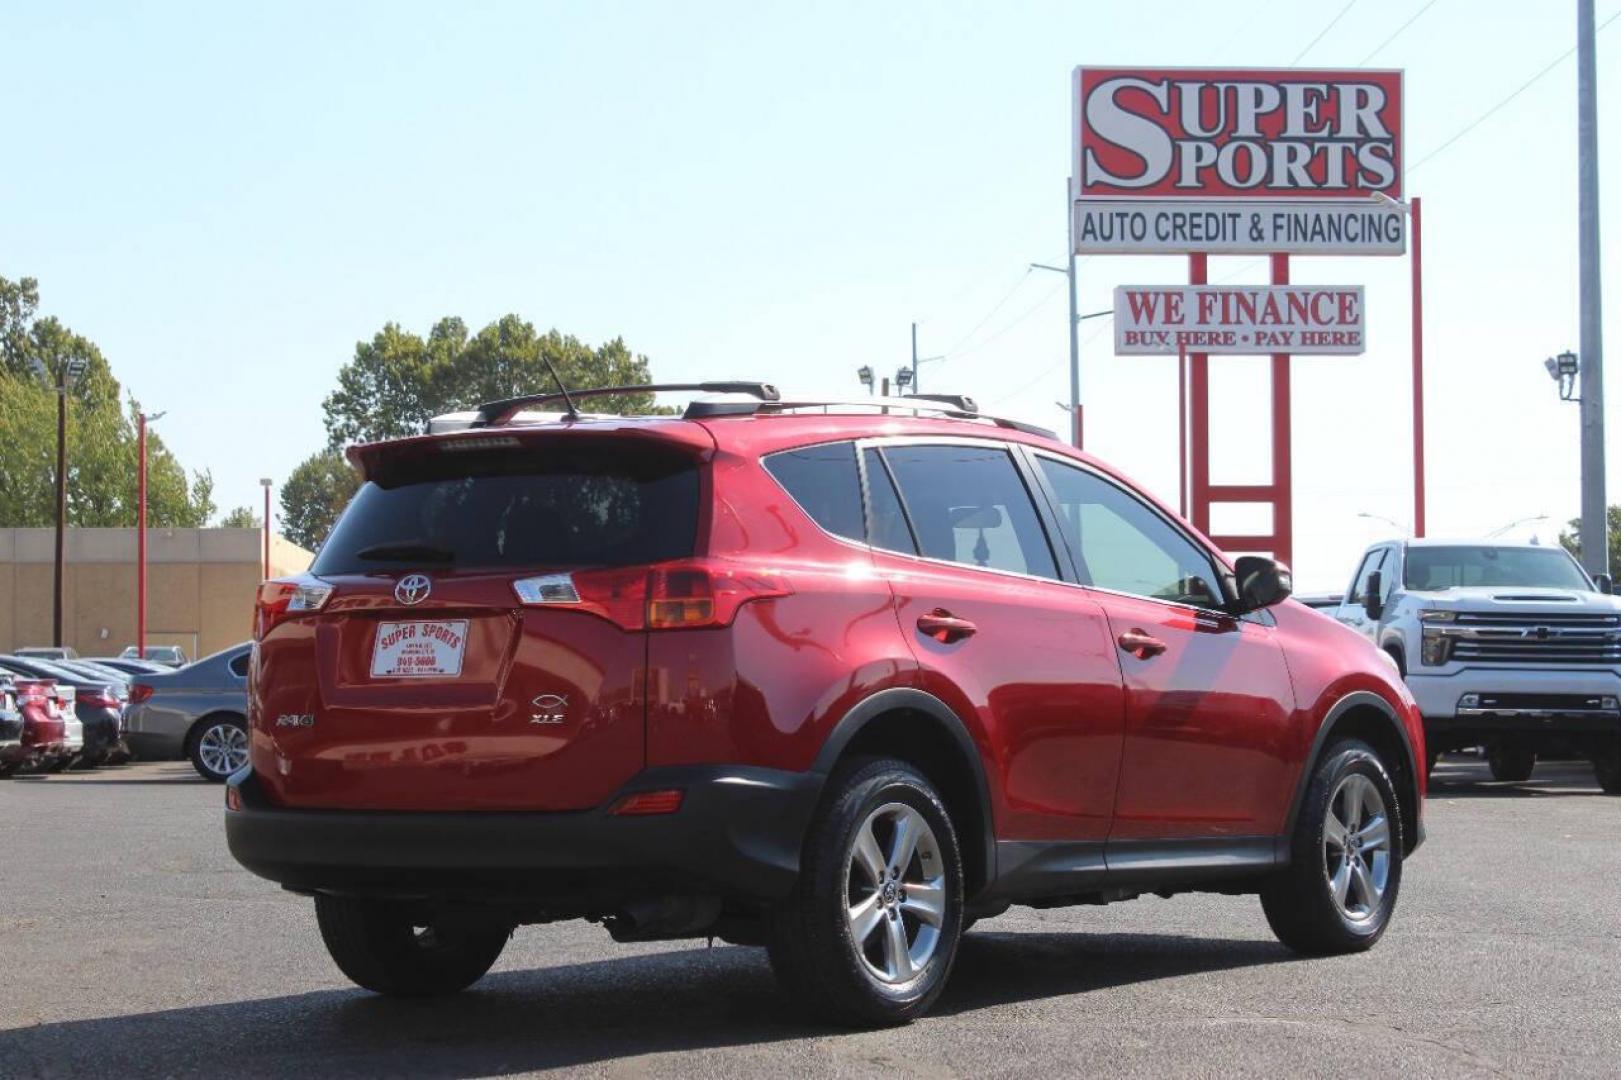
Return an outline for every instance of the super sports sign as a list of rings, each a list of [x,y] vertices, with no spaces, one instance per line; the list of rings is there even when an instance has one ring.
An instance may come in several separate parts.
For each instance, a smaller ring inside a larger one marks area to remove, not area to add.
[[[1398,205],[1403,189],[1402,73],[1395,71],[1339,71],[1080,68],[1074,79],[1075,246],[1078,253],[1267,252],[1326,254],[1399,254],[1405,250],[1405,219]]]

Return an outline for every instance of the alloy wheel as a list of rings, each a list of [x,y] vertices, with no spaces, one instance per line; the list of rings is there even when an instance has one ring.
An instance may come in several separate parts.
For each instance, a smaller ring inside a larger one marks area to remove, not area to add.
[[[1377,916],[1388,883],[1391,863],[1391,826],[1385,802],[1377,787],[1368,776],[1353,772],[1342,778],[1331,795],[1323,829],[1324,870],[1330,894],[1341,915],[1352,923],[1363,923]]]
[[[851,938],[867,972],[881,983],[896,985],[915,979],[928,965],[939,945],[946,906],[946,869],[934,831],[919,810],[903,803],[886,803],[871,812],[856,831],[848,857],[847,918]]]
[[[197,751],[199,759],[208,770],[221,777],[230,775],[248,763],[248,740],[246,731],[239,725],[221,722],[211,726],[203,732],[199,739]]]

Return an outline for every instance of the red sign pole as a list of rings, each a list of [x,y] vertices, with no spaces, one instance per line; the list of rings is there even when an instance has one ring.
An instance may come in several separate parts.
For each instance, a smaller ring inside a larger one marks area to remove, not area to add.
[[[1209,378],[1208,353],[1194,353],[1189,355],[1190,365],[1188,393],[1190,400],[1189,414],[1190,474],[1191,479],[1189,499],[1193,526],[1208,535],[1210,530],[1209,413]],[[1195,285],[1207,284],[1208,276],[1208,254],[1189,254],[1189,283]]]
[[[1187,412],[1188,402],[1188,365],[1185,344],[1178,343],[1179,463],[1178,511],[1183,518],[1187,518],[1188,446]]]
[[[1274,353],[1271,358],[1272,424],[1272,529],[1274,558],[1286,564],[1292,564],[1292,436],[1290,354]],[[1272,284],[1287,285],[1290,279],[1289,255],[1274,253],[1271,257]]]
[[[1423,347],[1423,296],[1421,200],[1415,197],[1410,200],[1411,265],[1411,299],[1414,467],[1414,536],[1421,538],[1426,535],[1426,506],[1424,440]]]
[[[147,564],[146,553],[146,494],[147,466],[146,443],[146,415],[138,411],[138,482],[137,505],[137,621],[136,644],[139,657],[145,658]]]

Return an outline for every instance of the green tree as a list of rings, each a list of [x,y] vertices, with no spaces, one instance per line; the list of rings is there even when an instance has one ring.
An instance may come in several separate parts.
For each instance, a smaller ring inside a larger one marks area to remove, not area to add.
[[[1621,505],[1610,505],[1606,511],[1609,557],[1605,572],[1611,572],[1611,568],[1621,564]],[[1580,559],[1582,552],[1580,537],[1580,517],[1568,521],[1568,528],[1560,533],[1559,542],[1570,553]]]
[[[260,516],[256,514],[247,506],[237,506],[230,511],[219,521],[219,528],[236,528],[257,529],[261,527],[261,521]]]
[[[48,526],[55,522],[56,387],[70,363],[82,360],[85,369],[67,391],[68,435],[67,519],[72,526],[132,526],[136,520],[137,454],[134,421],[136,402],[121,403],[121,389],[97,346],[53,317],[38,317],[38,286],[28,277],[15,283],[0,276],[0,526]],[[212,480],[206,471],[190,477],[157,436],[148,435],[148,520],[153,526],[200,527],[213,515]]]
[[[281,488],[282,533],[294,543],[311,550],[318,548],[358,487],[361,479],[341,453],[334,450],[324,450],[312,455],[295,468]]]
[[[542,334],[517,315],[506,315],[470,337],[465,323],[456,317],[441,319],[424,338],[390,322],[368,342],[357,343],[354,358],[339,371],[338,388],[323,401],[330,450],[354,442],[393,438],[420,433],[431,416],[517,395],[551,391],[555,385],[545,362],[549,359],[570,389],[650,383],[647,357],[633,354],[619,337],[595,347],[554,329]],[[635,414],[660,413],[649,393],[592,398],[590,410]]]

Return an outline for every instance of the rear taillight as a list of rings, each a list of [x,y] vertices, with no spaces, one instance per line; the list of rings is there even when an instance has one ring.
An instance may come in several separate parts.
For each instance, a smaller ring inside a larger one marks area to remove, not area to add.
[[[89,690],[78,695],[78,702],[95,708],[118,708],[120,704],[117,696],[109,688],[99,690]]]
[[[514,581],[512,588],[523,605],[570,608],[604,617],[628,630],[706,628],[729,626],[742,606],[751,601],[791,595],[792,589],[779,573],[702,560],[693,560],[634,570],[598,570],[546,575]]]
[[[261,640],[275,626],[289,617],[321,610],[331,597],[333,590],[331,586],[312,578],[302,578],[268,580],[260,585],[256,602],[253,631],[254,640]]]
[[[129,704],[138,704],[146,701],[153,696],[154,689],[151,685],[137,682],[132,684],[129,689]]]
[[[19,706],[49,707],[52,699],[50,691],[53,684],[45,682],[18,682],[17,687]]]

